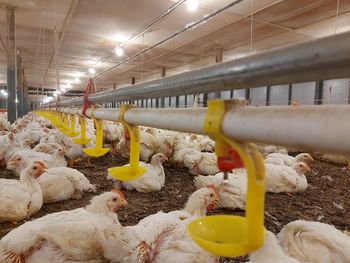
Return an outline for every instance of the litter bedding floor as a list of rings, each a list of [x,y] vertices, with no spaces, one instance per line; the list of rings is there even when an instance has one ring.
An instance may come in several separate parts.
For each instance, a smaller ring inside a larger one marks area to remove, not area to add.
[[[293,194],[266,194],[265,227],[275,233],[278,233],[284,225],[291,221],[299,219],[318,221],[331,224],[341,230],[350,230],[350,172],[344,166],[323,161],[316,155],[315,161],[310,166],[312,171],[307,174],[308,186],[306,192]],[[165,167],[166,179],[165,187],[159,192],[146,194],[133,191],[122,190],[129,205],[118,212],[118,216],[122,225],[133,225],[143,218],[161,210],[166,212],[182,208],[190,194],[195,190],[193,180],[194,176],[189,174],[186,169],[181,169],[169,167]],[[84,161],[78,162],[75,168],[84,173],[91,182],[98,185],[98,194],[113,189],[113,181],[106,180],[107,168],[114,166],[119,166],[128,163],[128,160],[108,154],[106,156],[91,160],[92,166],[88,167]],[[50,213],[78,208],[86,205],[94,194],[90,193],[85,193],[82,199],[65,201],[51,204],[45,204],[42,208],[33,218],[37,218]],[[21,221],[14,225],[10,223],[0,223],[0,238],[25,221]],[[218,209],[211,214],[231,214],[244,215],[242,211],[233,211],[225,209]],[[15,178],[12,171],[0,168],[0,178]],[[232,259],[223,258],[220,262],[243,262],[248,258]]]

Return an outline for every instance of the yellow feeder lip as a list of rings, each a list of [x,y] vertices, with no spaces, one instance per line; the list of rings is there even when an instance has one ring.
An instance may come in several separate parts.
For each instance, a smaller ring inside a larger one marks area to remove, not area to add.
[[[86,122],[84,117],[78,116],[80,125],[80,138],[76,138],[72,139],[75,143],[79,144],[84,145],[90,142],[91,139],[86,137]]]
[[[80,133],[75,131],[75,126],[76,122],[75,115],[71,114],[70,115],[70,127],[68,132],[66,132],[66,135],[70,137],[77,137],[75,136],[80,135],[78,134]]]
[[[94,148],[87,148],[83,149],[84,153],[92,157],[99,157],[105,155],[109,150],[109,148],[103,148],[103,124],[102,120],[96,119],[93,115],[95,109],[93,109],[92,114],[91,114],[96,127],[96,144]]]
[[[216,141],[215,151],[218,156],[225,156],[227,149],[232,148],[236,150],[246,167],[248,175],[248,187],[246,199],[246,217],[227,215],[206,216],[195,220],[190,223],[187,228],[187,232],[197,244],[207,251],[219,256],[232,257],[241,256],[256,250],[263,246],[265,232],[264,223],[265,173],[262,155],[253,144],[243,143],[238,143],[224,136],[221,131],[221,125],[224,115],[231,105],[232,101],[214,100],[208,102],[208,112],[206,117],[204,129],[211,138]]]
[[[127,105],[122,105],[120,114],[119,121],[123,124],[124,128],[129,132],[130,136],[130,166],[112,167],[108,169],[109,174],[115,178],[122,181],[129,181],[134,180],[140,177],[146,172],[146,168],[139,165],[140,145],[140,136],[139,127],[136,125],[130,125],[124,121],[124,115],[129,108],[133,108],[135,106]]]

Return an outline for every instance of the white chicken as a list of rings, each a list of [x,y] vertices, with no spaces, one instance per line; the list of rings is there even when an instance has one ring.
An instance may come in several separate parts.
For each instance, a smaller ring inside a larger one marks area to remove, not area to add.
[[[121,227],[116,214],[120,207],[127,204],[122,194],[116,191],[106,192],[93,198],[88,206],[69,211],[65,211],[54,213],[26,223],[13,230],[0,241],[0,262],[4,263],[21,262],[31,263],[46,262],[90,262],[104,262],[103,249],[103,245],[110,234],[115,236]]]
[[[268,231],[265,232],[265,237],[264,246],[256,251],[250,254],[249,257],[249,263],[298,263],[300,262],[286,254],[285,254],[280,245],[276,237],[272,232]]]
[[[90,181],[86,178],[84,174],[75,169],[70,168],[66,167],[54,167],[48,169],[39,179],[38,181],[42,189],[44,203],[49,203],[56,202],[69,199],[78,199],[82,197],[82,193],[86,191],[91,192],[96,192],[96,186],[90,183]]]
[[[257,145],[257,146],[259,150],[265,158],[268,154],[274,153],[278,153],[286,155],[288,155],[288,152],[286,148],[280,146],[270,145]]]
[[[324,223],[300,220],[289,222],[286,226],[285,225],[277,237],[280,242],[282,247],[286,253],[304,263],[308,262],[327,263],[346,263],[350,262],[350,237],[332,226]]]
[[[209,185],[215,185],[218,189],[220,198],[219,207],[230,209],[240,209],[245,210],[246,199],[247,185],[247,177],[245,169],[233,169],[232,173],[228,173],[228,181],[224,183],[223,173],[219,173],[213,176],[204,176],[200,175],[196,176],[194,180],[196,188],[199,189],[205,187]]]
[[[34,151],[41,152],[49,154],[53,154],[55,150],[61,147],[58,143],[42,143],[42,142],[38,144],[33,148]]]
[[[189,170],[190,174],[196,175],[200,174],[205,175],[212,175],[217,173],[220,171],[217,166],[217,157],[215,153],[199,152],[196,153],[192,155],[187,155],[184,160],[185,168],[186,166]]]
[[[297,162],[291,167],[285,166],[283,165],[265,164],[266,178],[266,191],[268,192],[279,193],[283,192],[287,193],[296,192],[302,192],[306,190],[307,186],[307,182],[306,178],[304,174],[310,171],[309,167],[306,163],[302,162]]]
[[[16,151],[15,153],[7,163],[7,169],[13,170],[19,174],[21,170],[25,168],[27,163],[30,162],[36,161],[40,161],[45,164],[46,168],[59,167],[63,167],[67,166],[67,163],[64,158],[64,152],[62,148],[58,148],[60,149],[56,149],[53,155],[48,154],[39,152],[36,152],[32,150],[24,150]],[[25,165],[17,166],[16,163],[18,162],[22,162],[20,161],[25,160]]]
[[[43,198],[45,203],[50,203],[69,199],[71,198],[76,199],[81,198],[82,192],[86,191],[95,192],[97,188],[92,184],[91,184],[84,174],[75,169],[70,168],[66,167],[53,167],[48,169],[38,180],[39,183],[42,189]],[[28,166],[32,161],[24,156],[15,155],[13,159],[8,163],[8,169],[13,169],[17,172],[20,172]]]
[[[105,256],[113,262],[127,263],[130,262],[172,262],[176,263],[203,262],[216,262],[217,258],[204,250],[194,243],[187,233],[186,228],[189,222],[197,217],[204,216],[208,209],[213,209],[218,202],[218,195],[215,188],[209,187],[198,190],[192,194],[185,206],[184,210],[173,211],[168,213],[160,212],[142,219],[136,226],[124,227],[119,235],[112,240],[108,240],[105,245]]]
[[[40,210],[43,203],[43,198],[41,188],[38,182],[37,178],[44,173],[46,169],[45,165],[40,162],[34,162],[24,170],[21,172],[19,180],[9,179],[0,179],[0,222],[8,222],[6,221],[14,222],[28,218],[35,213]]]
[[[179,168],[183,168],[185,165],[185,159],[189,158],[187,157],[189,156],[198,154],[200,153],[196,150],[187,148],[182,148],[184,149],[177,150],[170,159],[170,163],[176,167]]]
[[[104,123],[103,130],[103,142],[111,144],[112,154],[112,155],[116,155],[117,151],[117,145],[119,142],[122,136],[122,129],[119,125],[118,123],[114,123],[105,121]]]
[[[163,153],[159,153],[152,156],[151,163],[140,162],[139,165],[146,168],[146,172],[140,177],[136,179],[131,181],[127,181],[123,182],[117,181],[118,186],[124,188],[128,190],[132,190],[134,189],[139,192],[146,193],[160,191],[163,186],[164,186],[165,182],[165,175],[162,163],[168,159]],[[112,178],[109,174],[108,179]],[[130,164],[126,165],[127,166]]]
[[[308,153],[303,153],[299,154],[295,157],[283,154],[277,153],[272,153],[268,155],[267,156],[264,162],[266,163],[280,165],[285,165],[291,167],[296,163],[299,162],[303,162],[308,163],[312,161],[314,161],[313,160],[312,156]]]

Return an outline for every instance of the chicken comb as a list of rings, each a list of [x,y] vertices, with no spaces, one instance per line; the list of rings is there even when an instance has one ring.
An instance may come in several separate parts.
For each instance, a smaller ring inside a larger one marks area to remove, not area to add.
[[[219,196],[219,188],[213,184],[209,184],[211,185],[207,185],[207,189],[208,188],[212,190],[216,193],[217,196]]]
[[[123,199],[125,199],[124,194],[118,189],[112,189],[111,191],[115,193],[121,197]]]
[[[40,161],[34,161],[34,164],[37,164],[40,168],[45,169],[46,167],[44,163]]]

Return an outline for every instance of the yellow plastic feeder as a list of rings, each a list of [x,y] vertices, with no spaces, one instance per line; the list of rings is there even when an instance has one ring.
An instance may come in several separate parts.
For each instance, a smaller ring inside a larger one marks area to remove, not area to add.
[[[265,232],[264,223],[264,208],[265,186],[265,170],[262,155],[253,144],[243,143],[238,143],[224,136],[221,131],[221,125],[225,112],[230,108],[232,101],[213,100],[209,102],[205,125],[205,130],[211,138],[215,140],[216,144],[215,151],[218,157],[225,157],[229,156],[229,149],[234,149],[238,154],[246,167],[248,175],[248,186],[246,200],[246,217],[227,215],[219,215],[202,217],[191,222],[187,228],[187,232],[196,243],[204,249],[218,256],[235,257],[245,255],[258,249],[263,246]]]
[[[66,133],[67,132],[69,128],[68,127],[68,118],[65,113],[60,113],[59,116],[58,120],[57,118],[57,123],[56,128],[62,132],[62,133]]]
[[[103,148],[103,124],[102,120],[97,119],[93,117],[94,125],[95,123],[96,133],[96,144],[94,148],[87,148],[83,149],[84,153],[92,157],[99,157],[105,155],[109,150],[109,148]]]
[[[121,109],[119,121],[123,124],[125,131],[127,130],[130,136],[130,164],[127,166],[116,167],[112,167],[108,169],[109,174],[115,178],[122,181],[129,181],[134,180],[140,177],[146,172],[146,168],[139,165],[140,145],[140,136],[139,127],[136,125],[130,125],[124,121],[124,115],[127,109],[131,108],[134,106],[126,105],[121,105]]]
[[[70,121],[70,127],[68,132],[66,132],[66,135],[70,137],[75,137],[80,134],[78,133],[80,132],[76,132],[75,129],[76,120],[75,115],[71,114],[70,115],[69,117]]]
[[[75,143],[83,145],[85,145],[90,142],[91,139],[86,137],[86,121],[84,117],[79,116],[80,130],[80,138],[71,139],[75,142]]]

